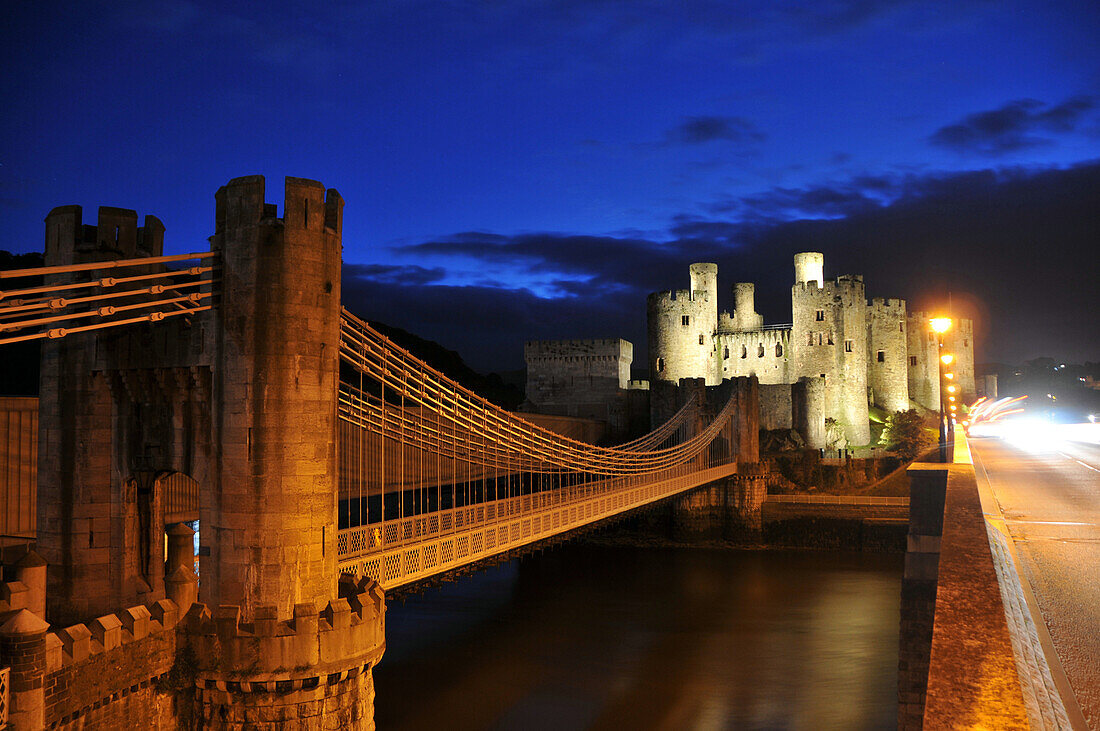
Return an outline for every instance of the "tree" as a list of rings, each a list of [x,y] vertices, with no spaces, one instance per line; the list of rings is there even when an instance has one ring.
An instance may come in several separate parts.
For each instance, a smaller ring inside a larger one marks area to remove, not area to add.
[[[906,411],[897,411],[888,417],[880,439],[880,444],[886,446],[888,451],[895,452],[905,460],[912,460],[926,449],[931,446],[931,440],[929,434],[924,427],[923,420],[916,410],[910,409]]]

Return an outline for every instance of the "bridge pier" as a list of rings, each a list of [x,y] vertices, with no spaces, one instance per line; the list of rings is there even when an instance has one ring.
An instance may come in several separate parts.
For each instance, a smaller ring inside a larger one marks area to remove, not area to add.
[[[762,530],[762,509],[767,494],[766,473],[761,463],[739,464],[738,473],[697,488],[677,498],[671,505],[673,536],[678,540],[736,540],[749,536],[759,536]]]

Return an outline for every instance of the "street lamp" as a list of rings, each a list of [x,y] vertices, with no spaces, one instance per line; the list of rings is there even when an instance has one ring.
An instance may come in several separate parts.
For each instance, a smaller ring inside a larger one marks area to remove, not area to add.
[[[938,368],[939,404],[940,408],[939,421],[939,434],[940,462],[947,462],[949,429],[945,406],[945,387],[944,380],[953,378],[953,374],[945,374],[944,368],[952,363],[954,359],[952,354],[943,352],[944,343],[943,336],[952,326],[952,319],[944,317],[930,318],[930,327],[937,335],[937,339],[939,358]]]

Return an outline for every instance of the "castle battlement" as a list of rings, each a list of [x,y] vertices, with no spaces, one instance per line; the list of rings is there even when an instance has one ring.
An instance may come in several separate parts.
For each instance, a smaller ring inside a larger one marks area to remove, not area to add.
[[[181,625],[199,664],[195,682],[197,687],[225,691],[227,683],[241,685],[232,689],[241,692],[271,692],[291,684],[309,688],[336,674],[345,675],[378,662],[385,648],[384,620],[385,600],[380,586],[368,577],[351,585],[347,596],[332,600],[319,612],[313,603],[295,604],[293,618],[280,621],[276,606],[257,606],[252,622],[241,622],[241,608],[236,605],[221,605],[212,612],[206,604],[194,602]]]
[[[343,200],[336,189],[326,189],[319,181],[292,177],[285,177],[283,217],[279,218],[276,204],[265,203],[265,178],[261,174],[234,178],[216,192],[215,233],[220,234],[226,230],[260,225],[280,226],[285,230],[311,231],[317,233],[325,231],[341,236]]]
[[[97,618],[88,623],[80,623],[46,634],[46,669],[48,673],[60,670],[67,666],[80,664],[92,657],[145,639],[151,636],[175,629],[180,617],[179,607],[170,599],[162,599],[150,605],[139,605]]]
[[[45,257],[47,265],[122,258],[121,259],[162,256],[165,227],[157,217],[146,214],[142,228],[137,226],[138,216],[135,210],[104,206],[98,208],[96,225],[83,224],[82,209],[78,204],[53,208],[45,219],[46,231]]]
[[[828,280],[820,284],[813,280],[805,282],[798,282],[792,285],[792,295],[796,297],[808,297],[808,298],[839,295],[846,296],[858,294],[862,297],[865,287],[862,276],[845,275],[838,277],[834,280]]]
[[[613,339],[584,339],[527,341],[524,346],[525,360],[530,361],[535,359],[546,360],[574,360],[578,358],[593,359],[633,359],[633,344],[623,339],[615,338]]]
[[[663,290],[651,293],[647,297],[647,303],[650,305],[677,302],[691,302],[696,301],[693,295],[697,293],[706,294],[702,291],[694,292],[693,290],[685,289],[680,289],[676,290]]]
[[[870,306],[874,309],[882,310],[905,311],[906,300],[898,298],[884,298],[878,297],[872,299]]]

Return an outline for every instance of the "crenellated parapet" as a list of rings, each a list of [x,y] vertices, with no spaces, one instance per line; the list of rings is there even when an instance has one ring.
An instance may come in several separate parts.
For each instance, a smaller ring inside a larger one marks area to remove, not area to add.
[[[251,728],[281,728],[281,723],[290,719],[304,727],[345,728],[373,728],[373,668],[385,651],[385,599],[379,584],[365,578],[353,583],[342,582],[345,596],[332,600],[319,612],[313,603],[295,604],[292,618],[282,620],[277,606],[256,606],[251,621],[243,621],[240,606],[223,604],[212,611],[204,604],[193,604],[182,624],[181,637],[194,661],[195,719],[202,727],[212,722],[238,723]]]
[[[206,604],[194,603],[184,619],[183,631],[197,659],[196,688],[227,690],[224,684],[235,683],[234,690],[241,692],[272,692],[289,684],[300,688],[364,665],[374,666],[385,650],[385,600],[380,585],[364,577],[348,596],[332,600],[319,612],[313,603],[296,604],[292,618],[280,621],[276,606],[258,606],[252,621],[243,621],[240,606],[223,604],[212,611]]]

